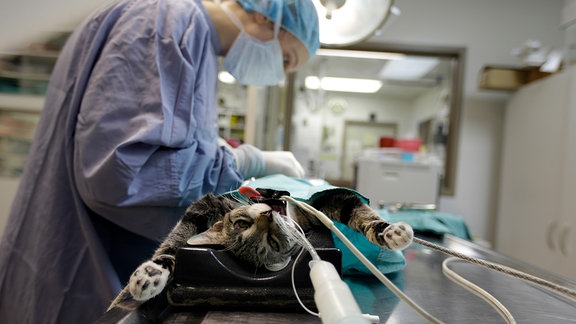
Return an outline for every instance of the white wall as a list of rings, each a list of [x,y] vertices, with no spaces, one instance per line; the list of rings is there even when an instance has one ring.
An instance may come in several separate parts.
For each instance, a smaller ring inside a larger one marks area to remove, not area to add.
[[[527,39],[539,39],[544,45],[561,49],[563,41],[563,35],[560,28],[563,0],[395,0],[402,13],[384,32],[381,36],[375,37],[373,41],[408,44],[465,47],[467,51],[467,60],[465,68],[465,80],[458,162],[456,190],[454,197],[443,197],[440,202],[440,210],[461,215],[466,219],[474,236],[493,241],[493,220],[497,205],[498,176],[500,160],[500,146],[505,105],[508,95],[492,91],[480,91],[477,86],[478,74],[483,65],[517,65],[516,59],[509,54],[511,50],[522,45]]]
[[[438,86],[430,89],[418,97],[415,98],[413,102],[413,106],[412,131],[411,136],[405,136],[408,137],[418,137],[419,135],[417,131],[420,123],[430,119],[447,121],[447,114],[449,110],[449,102],[444,100],[446,94],[450,93],[450,89],[445,85],[443,86]]]
[[[68,31],[80,21],[94,9],[113,0],[2,0],[0,3],[0,51],[6,51],[26,45],[51,33]]]
[[[345,120],[357,121],[368,121],[373,113],[375,117],[374,122],[393,123],[397,125],[397,137],[414,136],[413,104],[412,99],[408,100],[384,98],[374,96],[358,95],[350,93],[326,92],[318,99],[318,91],[304,91],[297,94],[293,119],[292,138],[292,150],[300,162],[307,168],[311,159],[316,162],[321,161],[324,173],[316,176],[336,179],[341,177],[341,158],[344,153],[342,145],[344,136]],[[332,112],[330,107],[332,100],[344,101],[345,110],[338,114]],[[346,175],[352,178],[352,170],[347,170]]]
[[[455,197],[442,197],[440,207],[443,211],[456,213],[466,218],[474,235],[489,240],[493,238],[492,217],[496,208],[497,183],[503,112],[508,95],[477,90],[478,73],[484,64],[517,64],[515,58],[510,55],[510,51],[528,39],[539,39],[546,45],[560,48],[562,44],[560,25],[563,0],[395,0],[403,14],[380,36],[374,37],[375,41],[420,45],[454,46],[467,48],[463,106],[456,189]],[[21,41],[31,39],[39,31],[62,30],[63,26],[67,26],[76,22],[77,11],[82,16],[91,9],[109,0],[20,0],[0,2],[0,50],[11,48]]]

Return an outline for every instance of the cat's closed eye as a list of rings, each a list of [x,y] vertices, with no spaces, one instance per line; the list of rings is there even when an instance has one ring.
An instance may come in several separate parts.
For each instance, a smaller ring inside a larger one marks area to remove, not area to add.
[[[253,224],[247,220],[239,219],[235,221],[234,222],[233,224],[235,229],[244,230],[248,228]]]

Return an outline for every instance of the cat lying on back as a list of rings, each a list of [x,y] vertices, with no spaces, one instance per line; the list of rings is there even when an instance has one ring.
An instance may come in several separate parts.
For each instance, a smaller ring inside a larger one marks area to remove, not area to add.
[[[175,254],[180,247],[199,245],[218,245],[223,246],[237,257],[256,266],[261,266],[271,271],[282,270],[290,261],[291,257],[300,252],[300,246],[294,238],[286,233],[288,227],[293,227],[285,217],[290,217],[305,231],[317,226],[325,226],[312,215],[292,205],[285,209],[277,200],[264,198],[279,198],[287,192],[264,189],[258,189],[263,202],[244,203],[221,196],[207,195],[190,205],[180,220],[155,252],[150,260],[143,263],[134,271],[127,285],[109,307],[114,308],[122,301],[132,298],[138,301],[146,301],[160,294],[170,282],[175,264]],[[402,250],[411,243],[413,236],[412,228],[404,222],[389,224],[380,217],[354,193],[344,190],[339,190],[332,193],[324,195],[312,202],[312,206],[321,211],[334,221],[338,221],[363,234],[370,242],[392,250]]]

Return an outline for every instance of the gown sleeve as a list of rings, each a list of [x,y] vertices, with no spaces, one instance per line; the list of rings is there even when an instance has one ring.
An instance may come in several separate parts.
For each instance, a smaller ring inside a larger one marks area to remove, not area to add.
[[[153,10],[149,12],[130,12],[119,19],[110,34],[92,70],[81,104],[75,132],[74,168],[76,184],[85,203],[96,213],[124,227],[147,236],[155,236],[154,231],[146,228],[158,223],[163,215],[171,225],[189,203],[210,191],[217,194],[236,188],[242,179],[236,168],[232,153],[217,144],[216,78],[217,72],[217,58],[211,42],[209,23],[188,2],[170,1],[170,6],[151,9],[145,6],[140,10]],[[188,16],[181,12],[192,12]]]

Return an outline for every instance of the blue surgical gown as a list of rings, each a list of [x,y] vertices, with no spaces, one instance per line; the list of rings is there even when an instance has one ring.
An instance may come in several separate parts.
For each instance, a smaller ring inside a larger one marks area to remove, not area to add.
[[[102,8],[82,23],[70,37],[59,58],[51,79],[40,123],[0,247],[0,323],[90,323],[102,315],[111,301],[125,283],[120,281],[101,238],[111,239],[112,232],[99,232],[93,220],[109,222],[130,233],[157,242],[170,231],[187,205],[207,192],[222,193],[238,187],[242,178],[229,151],[217,145],[216,80],[220,47],[214,27],[200,1],[188,0],[124,0]]]

